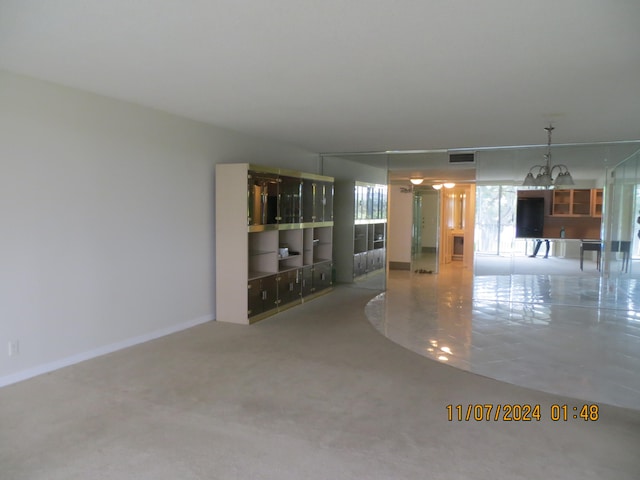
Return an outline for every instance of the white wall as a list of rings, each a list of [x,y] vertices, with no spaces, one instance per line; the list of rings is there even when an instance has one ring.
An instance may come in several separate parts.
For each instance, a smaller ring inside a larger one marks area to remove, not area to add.
[[[405,193],[400,190],[404,187],[393,185],[389,188],[388,223],[388,237],[387,250],[388,262],[411,263],[411,239],[412,227],[413,197],[412,193]]]
[[[214,247],[214,165],[221,162],[248,162],[315,172],[319,164],[317,155],[294,148],[251,138],[150,109],[0,71],[0,386],[128,345],[212,319],[215,310]],[[8,357],[8,343],[19,341],[19,354]]]
[[[422,247],[426,247],[433,248],[437,247],[437,242],[439,230],[439,192],[434,190],[431,192],[426,191],[422,195],[422,230],[421,234],[422,238]]]

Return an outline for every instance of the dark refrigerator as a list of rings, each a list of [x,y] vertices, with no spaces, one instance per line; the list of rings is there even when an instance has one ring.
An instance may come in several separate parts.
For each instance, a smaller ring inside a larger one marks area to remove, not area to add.
[[[541,197],[522,197],[517,199],[516,224],[516,238],[539,238],[543,237],[544,216],[545,206],[545,199]]]

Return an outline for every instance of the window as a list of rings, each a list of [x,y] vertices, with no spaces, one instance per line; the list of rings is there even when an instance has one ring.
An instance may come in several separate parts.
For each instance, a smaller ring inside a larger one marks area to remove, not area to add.
[[[524,242],[515,242],[515,218],[517,195],[517,187],[512,185],[476,185],[476,218],[475,231],[476,253],[502,255],[516,253],[524,253]]]

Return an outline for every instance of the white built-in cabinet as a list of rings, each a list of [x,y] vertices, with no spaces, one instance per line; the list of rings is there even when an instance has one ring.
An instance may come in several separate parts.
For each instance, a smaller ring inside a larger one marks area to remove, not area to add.
[[[333,206],[334,184],[332,177],[249,164],[217,164],[216,169],[216,320],[244,324],[251,323],[329,291],[333,282],[332,268],[333,244]]]
[[[387,186],[383,185],[356,181],[340,181],[335,184],[335,202],[338,207],[335,213],[334,253],[336,281],[348,283],[384,269],[386,263],[387,211]]]

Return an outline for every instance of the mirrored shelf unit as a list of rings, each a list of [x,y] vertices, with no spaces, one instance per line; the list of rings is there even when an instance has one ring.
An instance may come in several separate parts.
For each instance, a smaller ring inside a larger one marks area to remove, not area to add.
[[[387,217],[387,185],[355,181],[336,182],[335,191],[335,201],[337,205],[335,223],[335,238],[334,251],[336,278],[338,282],[349,283],[365,278],[384,269],[386,262]]]
[[[243,163],[239,164],[217,164],[216,172],[216,320],[234,323],[249,324],[316,297],[330,291],[333,283],[333,213],[334,179],[327,176]]]

